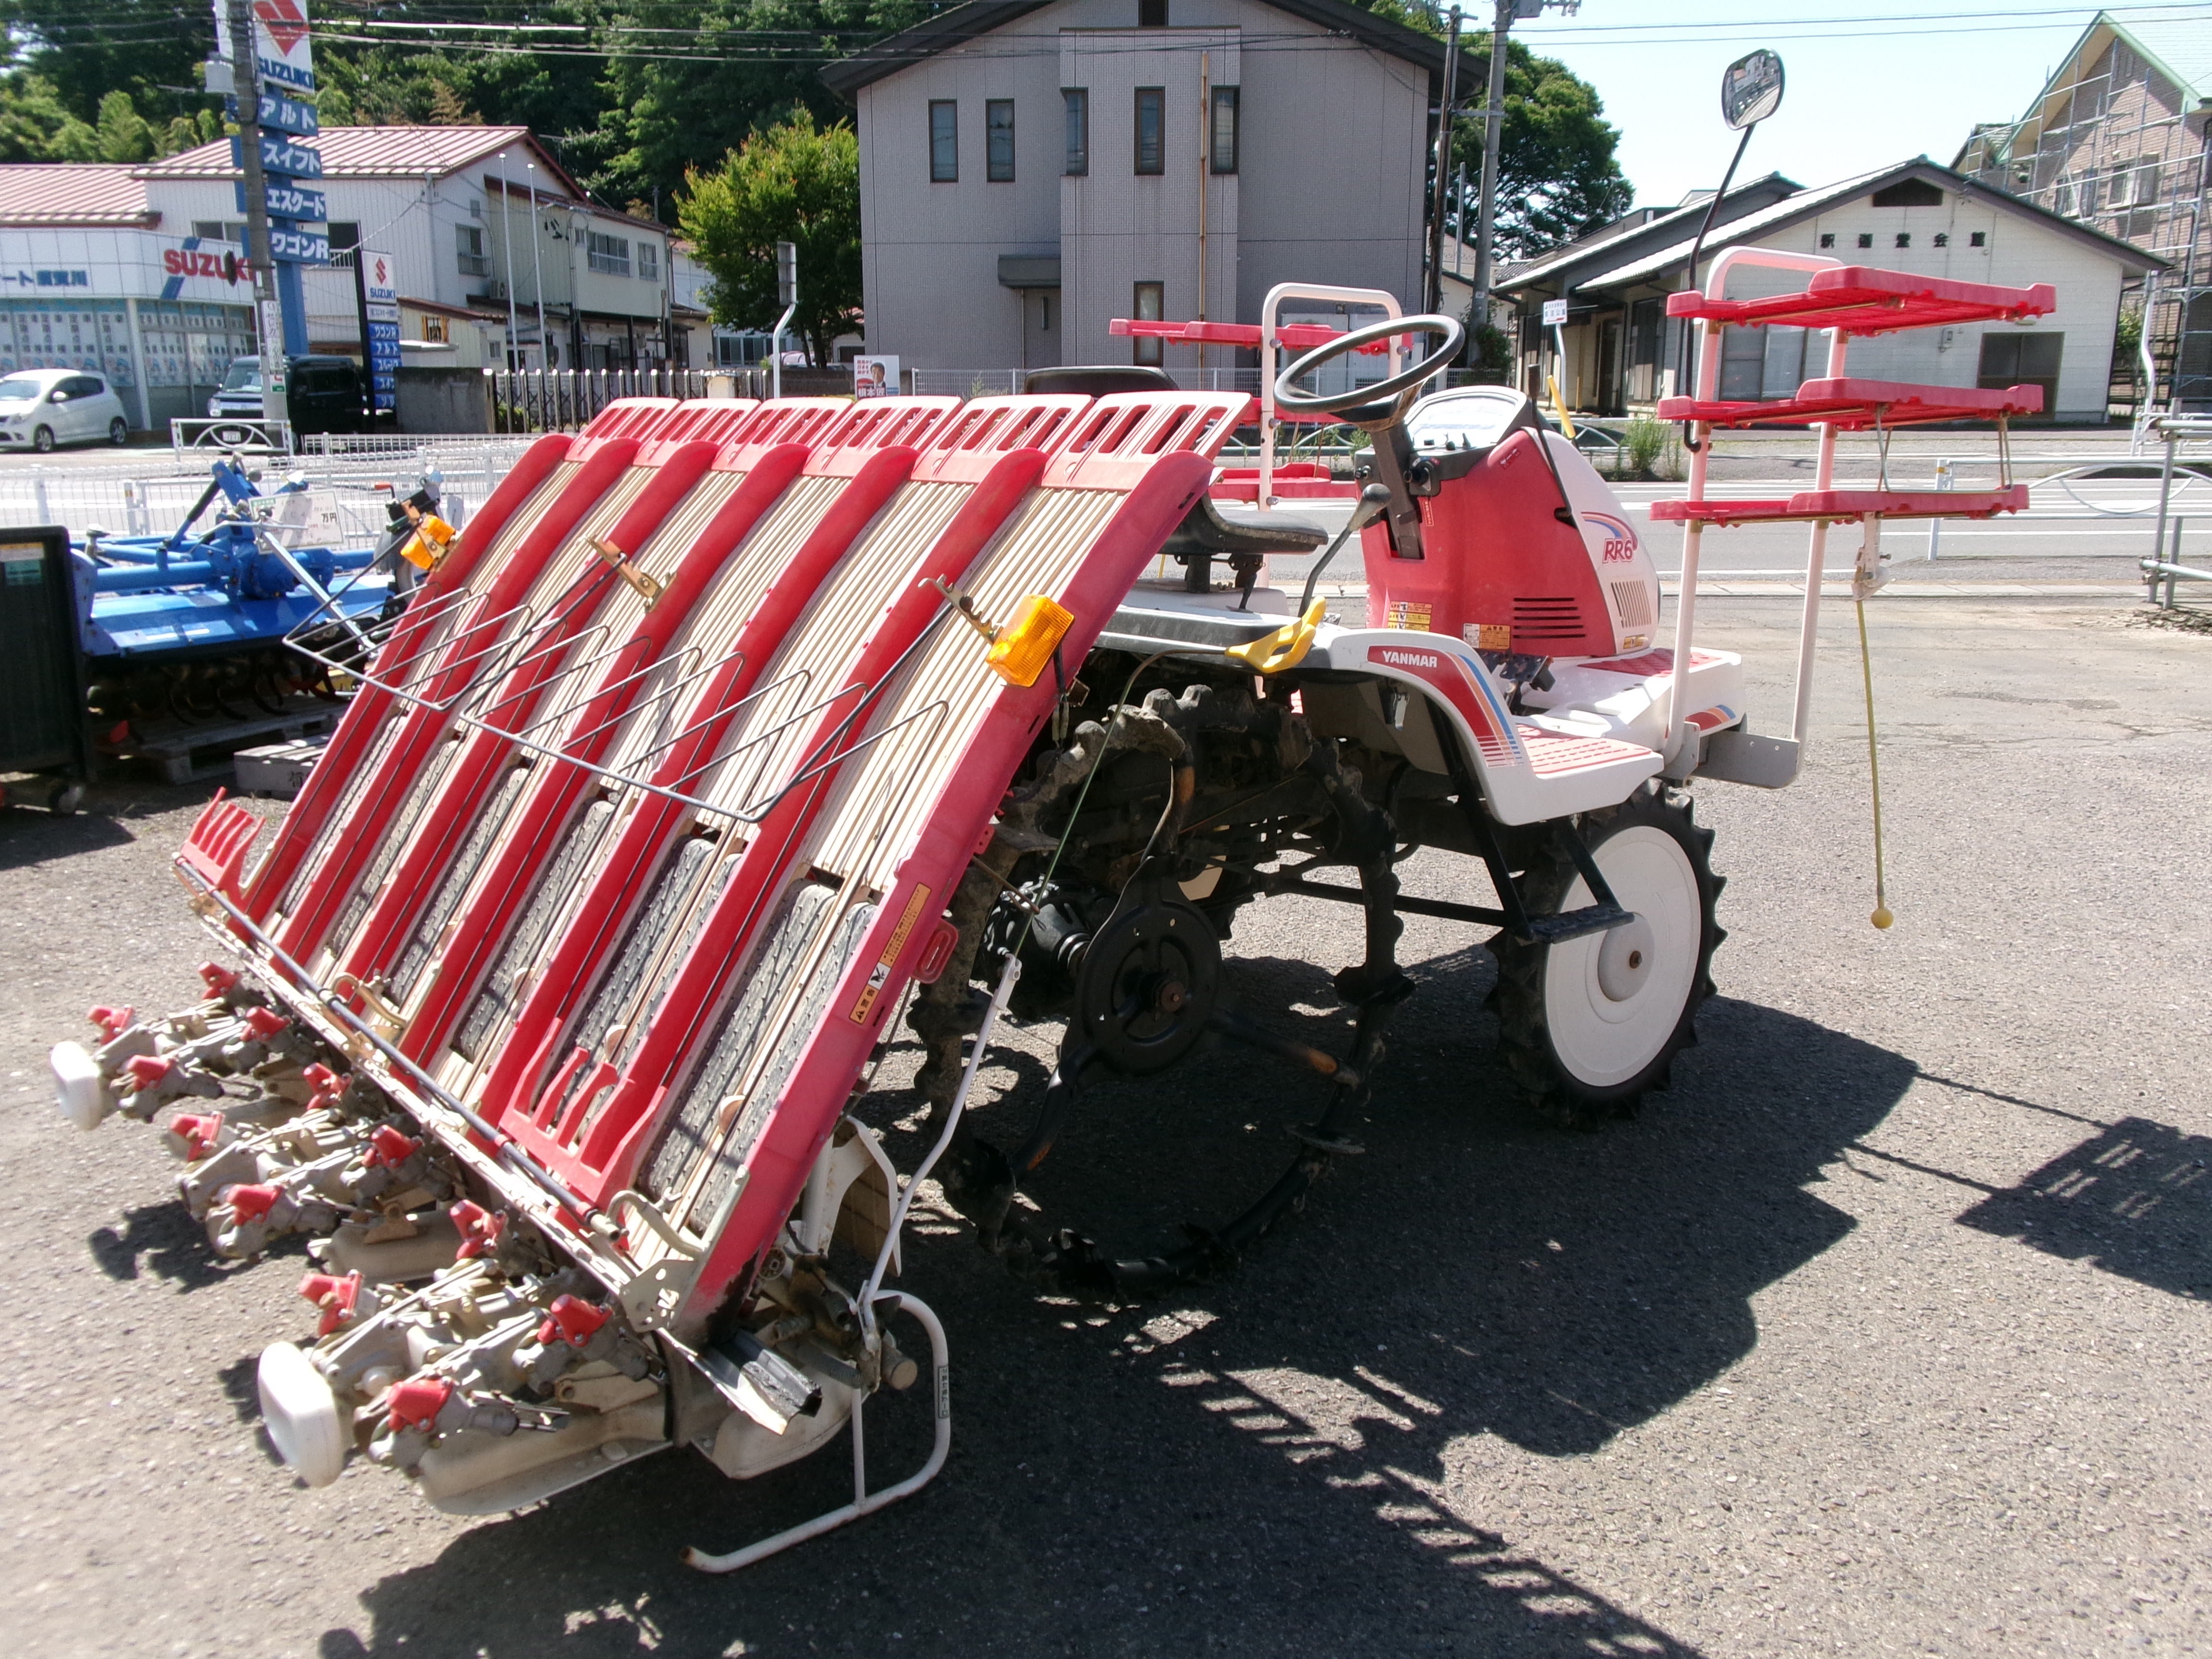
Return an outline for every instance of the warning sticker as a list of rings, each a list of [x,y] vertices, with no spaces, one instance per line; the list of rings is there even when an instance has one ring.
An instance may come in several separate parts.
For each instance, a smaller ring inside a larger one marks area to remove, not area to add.
[[[1390,629],[1426,632],[1431,630],[1433,607],[1426,603],[1394,601],[1389,605],[1385,626]]]
[[[931,894],[930,887],[919,884],[912,892],[877,963],[872,967],[869,977],[848,1016],[854,1024],[866,1024],[876,1001],[889,981],[893,965],[909,940]]]

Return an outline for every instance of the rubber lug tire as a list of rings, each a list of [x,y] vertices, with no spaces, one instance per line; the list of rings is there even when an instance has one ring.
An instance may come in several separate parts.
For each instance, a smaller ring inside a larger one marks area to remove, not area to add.
[[[1594,1085],[1571,1076],[1555,1054],[1547,1025],[1543,975],[1550,946],[1522,945],[1501,932],[1486,943],[1498,963],[1498,977],[1486,1004],[1498,1018],[1500,1053],[1510,1077],[1541,1114],[1562,1127],[1593,1131],[1612,1119],[1634,1116],[1646,1092],[1669,1087],[1674,1057],[1698,1041],[1693,1024],[1699,1008],[1716,991],[1709,969],[1713,951],[1727,935],[1715,920],[1717,902],[1727,882],[1711,870],[1710,852],[1715,832],[1695,824],[1690,796],[1646,787],[1617,806],[1588,813],[1559,826],[1560,833],[1579,835],[1594,854],[1620,832],[1638,825],[1656,828],[1672,836],[1682,848],[1695,877],[1700,901],[1700,947],[1684,1006],[1670,1033],[1636,1074],[1614,1085]],[[1577,876],[1571,858],[1548,848],[1515,882],[1524,907],[1532,916],[1556,913]],[[1624,894],[1620,901],[1633,910],[1633,902]]]

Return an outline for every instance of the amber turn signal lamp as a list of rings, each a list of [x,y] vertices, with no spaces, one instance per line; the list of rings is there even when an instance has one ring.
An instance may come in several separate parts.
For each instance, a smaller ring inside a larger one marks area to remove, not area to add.
[[[1033,594],[1021,600],[1011,620],[997,631],[986,659],[988,666],[1008,684],[1023,688],[1035,684],[1073,623],[1073,614],[1047,595]]]

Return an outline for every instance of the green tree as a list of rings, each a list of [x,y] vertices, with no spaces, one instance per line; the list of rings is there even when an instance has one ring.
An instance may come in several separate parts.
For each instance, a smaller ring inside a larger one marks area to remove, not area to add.
[[[1618,218],[1632,206],[1633,192],[1617,161],[1618,130],[1602,119],[1603,106],[1595,89],[1556,60],[1539,56],[1520,41],[1509,40],[1497,185],[1496,252],[1500,260],[1531,258]],[[1485,124],[1480,118],[1462,117],[1454,123],[1452,164],[1465,167],[1469,186],[1463,206],[1470,238],[1480,211],[1479,191]],[[1489,36],[1463,34],[1459,82],[1472,107],[1480,107],[1486,88],[1490,53]]]
[[[152,160],[159,149],[156,131],[138,112],[130,93],[116,89],[106,94],[99,105],[96,130],[100,160],[112,162],[137,162]]]
[[[0,77],[0,162],[41,162],[56,159],[54,142],[60,131],[73,120],[51,83],[34,75],[21,72]]]
[[[805,110],[824,126],[841,119],[844,107],[818,79],[820,64],[942,9],[925,0],[629,0],[607,19],[609,45],[637,47],[609,59],[605,85],[608,108],[603,126],[580,148],[578,159],[591,186],[615,200],[649,197],[653,188],[739,146],[762,128]],[[697,30],[678,48],[680,34],[622,32]]]
[[[198,64],[214,48],[213,10],[206,0],[103,0],[91,7],[78,0],[0,0],[0,27],[15,63],[48,82],[64,110],[88,126],[96,125],[102,101],[118,90],[131,94],[136,113],[150,113],[164,123],[175,114],[191,114],[211,102],[202,94],[167,90],[198,85]]]
[[[848,125],[817,128],[811,113],[805,112],[747,140],[712,171],[689,170],[677,204],[679,226],[713,280],[708,297],[716,320],[738,327],[767,328],[781,315],[774,250],[779,240],[797,244],[799,265],[799,305],[793,321],[817,365],[828,362],[831,341],[859,322],[861,293],[857,139]]]

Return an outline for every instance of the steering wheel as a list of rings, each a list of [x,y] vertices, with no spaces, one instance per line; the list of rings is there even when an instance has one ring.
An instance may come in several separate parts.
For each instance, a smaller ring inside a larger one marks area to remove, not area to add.
[[[1273,392],[1277,408],[1296,413],[1335,413],[1359,424],[1394,421],[1403,410],[1394,403],[1447,366],[1458,355],[1466,337],[1462,325],[1450,317],[1431,313],[1382,319],[1333,339],[1298,357],[1279,374]],[[1441,334],[1443,343],[1413,366],[1388,378],[1333,394],[1310,393],[1297,387],[1295,381],[1340,356],[1395,336],[1410,333]]]

